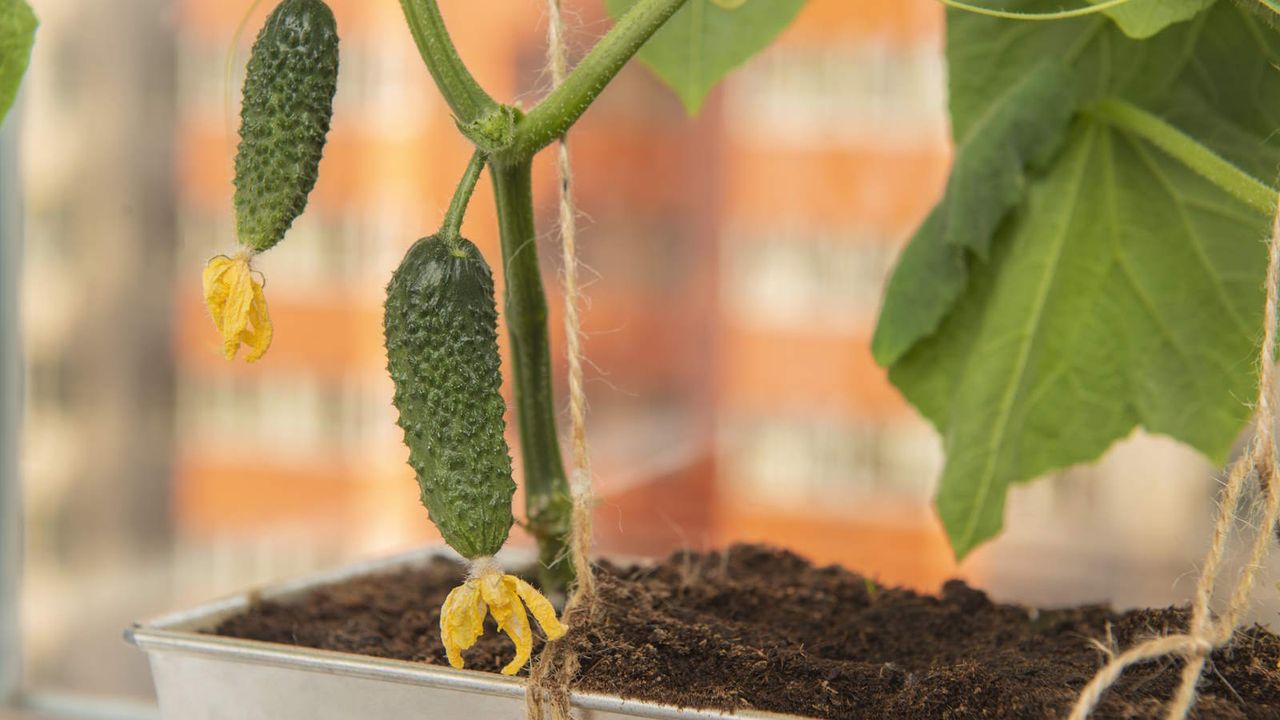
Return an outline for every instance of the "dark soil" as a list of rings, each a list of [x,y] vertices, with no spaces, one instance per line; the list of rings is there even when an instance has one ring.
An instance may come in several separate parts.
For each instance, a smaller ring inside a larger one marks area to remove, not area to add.
[[[839,567],[817,568],[791,553],[757,546],[736,546],[724,553],[678,554],[653,567],[600,567],[600,605],[594,618],[573,629],[568,637],[582,658],[577,688],[684,706],[730,710],[752,708],[822,718],[1061,718],[1105,658],[1089,641],[1110,639],[1121,649],[1152,635],[1185,629],[1187,612],[1174,608],[1116,613],[1097,606],[1045,611],[995,603],[958,580],[946,583],[937,597],[880,586]],[[295,606],[263,602],[216,628],[218,634],[431,663],[445,663],[438,630],[439,608],[447,592],[461,580],[461,568],[441,559],[423,569],[367,578],[318,590]],[[1257,626],[1239,633],[1233,645],[1214,654],[1201,685],[1197,719],[1280,718],[1280,638]],[[1181,661],[1172,660],[1131,668],[1107,697],[1094,718],[1157,718],[1175,688]],[[505,638],[490,632],[466,655],[467,667],[497,672],[513,651]]]

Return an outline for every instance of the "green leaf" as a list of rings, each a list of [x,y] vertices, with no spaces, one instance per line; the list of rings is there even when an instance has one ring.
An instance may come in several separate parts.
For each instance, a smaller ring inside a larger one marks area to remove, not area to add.
[[[1136,39],[1143,39],[1154,35],[1172,24],[1189,20],[1213,4],[1217,0],[1132,0],[1126,3],[1103,11],[1129,36]],[[1105,0],[1088,0],[1095,5]]]
[[[872,342],[872,350],[879,363],[889,366],[921,339],[933,333],[966,288],[968,253],[986,257],[993,234],[1008,212],[1021,203],[1025,194],[1025,172],[1030,162],[1058,145],[1075,111],[1075,98],[1070,75],[1058,62],[1040,62],[990,100],[980,118],[957,125],[957,150],[946,192],[904,252],[887,288],[884,311]]]
[[[1185,162],[1192,155],[1271,182],[1280,164],[1280,87],[1280,36],[1247,9],[1221,1],[1208,11],[1138,42],[1105,17],[1051,23],[1027,23],[948,13],[952,119],[958,146],[956,173],[981,178],[972,167],[958,164],[969,143],[964,129],[980,127],[983,112],[1043,71],[1040,62],[1056,62],[1070,73],[1075,112],[1065,138],[1045,146],[1056,152],[1036,163],[1023,147],[1025,192],[1009,212],[1006,194],[975,194],[952,222],[990,225],[990,218],[1004,212],[1003,220],[985,239],[966,238],[959,263],[909,263],[916,243],[937,244],[926,223],[896,269],[876,337],[922,338],[898,350],[889,377],[941,433],[948,457],[936,503],[958,558],[1000,531],[1008,486],[1075,463],[1092,460],[1138,426],[1179,439],[1221,462],[1249,414],[1260,328],[1268,217],[1209,179],[1204,164]],[[894,293],[892,287],[963,287],[952,304],[931,334],[905,304],[921,297]],[[1175,140],[1191,144],[1192,153],[1170,154],[1154,141],[1148,128],[1091,108],[1133,107],[1179,131]],[[1056,7],[1052,1],[1018,0],[1003,6],[1033,13]]]
[[[28,65],[38,22],[30,7],[22,0],[0,0],[0,122],[2,122],[13,102]]]
[[[690,115],[697,113],[711,89],[729,72],[768,46],[791,23],[807,0],[746,0],[742,2],[727,2],[723,0],[689,0],[649,41],[639,52],[639,58],[676,92]],[[606,0],[606,8],[617,19],[638,0]]]

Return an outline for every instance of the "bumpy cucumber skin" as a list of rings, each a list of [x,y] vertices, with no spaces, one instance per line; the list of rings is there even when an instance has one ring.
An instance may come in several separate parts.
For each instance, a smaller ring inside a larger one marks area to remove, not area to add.
[[[500,393],[501,379],[496,326],[497,318],[492,273],[477,247],[463,238],[455,247],[435,236],[423,237],[411,247],[387,288],[384,327],[389,372],[395,384],[394,400],[421,491],[421,499],[446,542],[467,559],[494,554],[502,547],[514,522],[510,504],[515,490],[510,453],[505,438],[505,403]]]
[[[319,164],[331,121],[339,65],[338,39],[334,16],[323,0],[283,0],[270,15],[252,48],[244,84],[239,147],[235,160],[235,206],[239,242],[259,252],[276,246],[306,206],[308,195],[316,184]]]

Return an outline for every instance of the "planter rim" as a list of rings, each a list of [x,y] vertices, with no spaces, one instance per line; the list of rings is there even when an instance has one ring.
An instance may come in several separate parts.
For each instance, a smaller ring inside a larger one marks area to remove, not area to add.
[[[456,670],[451,667],[208,634],[200,630],[212,628],[222,620],[247,609],[255,600],[266,599],[286,602],[319,587],[361,576],[420,565],[435,557],[459,558],[443,545],[423,548],[380,559],[362,562],[229,597],[134,624],[123,632],[125,640],[151,655],[172,653],[202,656],[232,662],[287,668],[312,673],[336,675],[521,699],[525,696],[525,679],[471,670]],[[731,717],[752,720],[794,720],[798,717],[743,709],[732,713],[672,706],[604,694],[574,691],[571,704],[578,709],[623,713],[656,720],[724,720]],[[510,565],[531,561],[532,555],[517,551],[498,555]]]

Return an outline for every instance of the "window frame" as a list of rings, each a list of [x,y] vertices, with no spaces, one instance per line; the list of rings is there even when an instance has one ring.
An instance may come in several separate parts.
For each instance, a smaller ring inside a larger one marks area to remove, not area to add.
[[[22,647],[19,616],[21,567],[23,552],[22,500],[18,457],[23,385],[18,306],[22,243],[17,160],[17,121],[12,121],[0,127],[0,707],[16,704],[19,697],[22,675]]]
[[[25,541],[20,456],[25,376],[20,310],[23,243],[23,201],[18,140],[21,130],[19,101],[11,109],[8,121],[0,125],[0,718],[8,711],[18,712],[22,718],[82,720],[158,720],[160,716],[156,704],[68,693],[27,692],[24,683],[23,655],[24,649],[21,613],[24,548]]]

